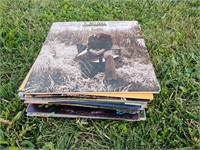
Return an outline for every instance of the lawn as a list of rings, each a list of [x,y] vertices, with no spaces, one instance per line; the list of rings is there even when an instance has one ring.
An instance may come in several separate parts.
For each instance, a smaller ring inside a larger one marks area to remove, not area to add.
[[[55,1],[29,0],[1,0],[0,5],[0,61],[1,59],[0,78],[0,118],[8,121],[1,122],[0,137],[1,148],[8,148],[12,150],[26,148],[31,149],[121,149],[165,149],[184,148],[189,149],[196,148],[200,148],[200,125],[199,121],[200,107],[199,103],[200,99],[200,47],[199,43],[200,31],[200,0],[130,0],[125,1],[121,0],[102,1],[94,0]],[[141,25],[143,35],[162,90],[155,98],[147,110],[147,120],[139,122],[113,121],[107,120],[78,119],[56,118],[47,118],[27,117],[25,111],[26,107],[17,95],[17,89],[29,70],[34,61],[37,57],[50,27],[53,22],[72,21],[96,21],[98,20],[138,20]]]

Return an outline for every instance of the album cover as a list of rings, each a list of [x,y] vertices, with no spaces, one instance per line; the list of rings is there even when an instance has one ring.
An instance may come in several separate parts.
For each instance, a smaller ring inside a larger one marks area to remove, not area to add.
[[[105,109],[95,108],[89,108],[73,106],[65,106],[61,105],[44,107],[45,106],[30,104],[27,109],[27,116],[49,117],[58,117],[77,118],[82,118],[101,119],[106,119],[125,120],[134,121],[145,120],[146,118],[145,110],[143,109],[140,110],[136,113],[130,114],[132,113],[126,113],[122,111]]]
[[[87,98],[101,97],[105,99],[108,98],[124,98],[139,99],[143,101],[149,100],[150,102],[153,98],[153,93],[141,93],[123,92],[86,92],[64,93],[53,93],[55,92],[49,93],[27,93],[19,92],[18,94],[19,98],[26,100],[27,100],[31,98],[79,98],[77,97],[84,98],[82,97]]]
[[[134,99],[118,98],[115,99],[111,98],[104,98],[106,99],[100,98],[92,98],[88,99],[86,98],[82,98],[76,97],[78,98],[30,98],[25,100],[24,103],[27,104],[45,104],[58,103],[62,103],[79,102],[88,102],[103,103],[101,102],[108,103],[122,104],[133,105],[137,105],[141,106],[145,108],[147,108],[147,103],[149,102],[148,100],[144,100],[142,101],[139,99]]]
[[[54,93],[87,92],[130,92],[157,93],[161,90],[155,74],[144,40],[142,36],[140,27],[137,21],[107,21],[103,22],[54,22],[44,43],[40,53],[28,77],[24,83],[23,93]]]

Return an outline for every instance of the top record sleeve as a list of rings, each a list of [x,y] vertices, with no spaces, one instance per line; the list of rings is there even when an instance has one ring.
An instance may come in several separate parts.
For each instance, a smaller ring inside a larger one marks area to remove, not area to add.
[[[104,22],[57,22],[53,23],[39,55],[35,62],[31,71],[23,84],[23,88],[19,89],[24,93],[59,93],[82,92],[132,92],[153,93],[157,93],[160,91],[160,87],[147,51],[143,37],[142,38],[140,27],[137,21],[108,21]]]

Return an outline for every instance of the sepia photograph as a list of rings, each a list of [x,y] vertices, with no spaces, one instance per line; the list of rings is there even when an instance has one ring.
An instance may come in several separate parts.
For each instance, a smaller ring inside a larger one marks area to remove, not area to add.
[[[36,61],[31,74],[25,87],[25,91],[30,93],[59,92],[159,92],[160,88],[152,65],[150,61],[148,52],[145,46],[145,42],[141,35],[140,27],[137,22],[121,23],[110,22],[106,24],[96,25],[85,24],[80,22],[72,23],[55,23],[53,24],[40,53]]]

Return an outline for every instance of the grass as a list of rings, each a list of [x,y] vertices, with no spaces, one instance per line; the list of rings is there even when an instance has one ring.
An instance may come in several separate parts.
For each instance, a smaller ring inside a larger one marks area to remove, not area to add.
[[[1,98],[0,113],[0,117],[8,121],[0,124],[0,140],[1,148],[12,149],[72,149],[165,149],[183,148],[186,149],[200,148],[200,142],[199,138],[200,130],[199,116],[200,112],[199,106],[200,94],[200,50],[199,39],[200,15],[199,11],[200,5],[200,1],[196,0],[147,0],[135,1],[131,0],[123,1],[119,1],[115,0],[111,1],[80,0],[72,1],[67,0],[63,1],[42,1],[36,0],[28,1],[22,0],[18,1],[14,0],[1,0],[0,7],[0,56],[1,63],[0,76],[0,94]],[[92,21],[95,20],[138,20],[141,25],[143,34],[159,81],[162,89],[149,106],[147,113],[147,120],[140,122],[111,121],[107,120],[75,119],[26,117],[25,111],[26,107],[23,103],[17,96],[17,90],[20,84],[26,75],[29,69],[38,55],[50,27],[53,22],[64,21]]]

